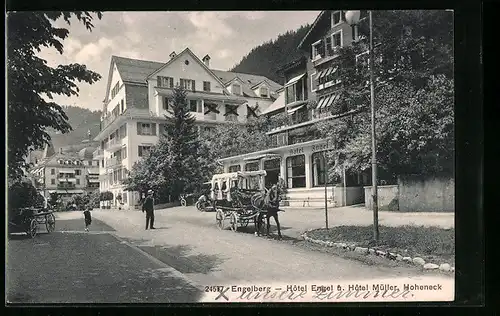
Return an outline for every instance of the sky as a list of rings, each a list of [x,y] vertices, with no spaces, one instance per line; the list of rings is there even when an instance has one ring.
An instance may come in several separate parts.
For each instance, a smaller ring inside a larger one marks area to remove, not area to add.
[[[234,66],[256,46],[273,39],[289,30],[295,30],[302,25],[313,22],[320,11],[195,11],[179,12],[104,12],[101,20],[96,19],[93,23],[95,28],[90,32],[74,18],[69,26],[62,20],[55,21],[55,26],[67,28],[70,32],[68,37],[63,42],[65,52],[61,55],[54,49],[44,49],[37,55],[46,60],[51,67],[61,64],[80,63],[86,65],[88,69],[98,72],[102,76],[101,80],[91,85],[79,83],[80,93],[78,97],[55,96],[54,101],[62,105],[73,105],[100,111],[105,94],[111,56],[115,55],[125,57],[164,62],[169,60],[168,55],[173,51],[178,53],[188,47],[201,59],[206,54],[211,55],[211,69],[228,70]]]

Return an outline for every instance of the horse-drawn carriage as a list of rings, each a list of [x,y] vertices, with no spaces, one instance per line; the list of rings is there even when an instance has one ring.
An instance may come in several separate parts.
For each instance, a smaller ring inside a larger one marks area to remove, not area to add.
[[[218,174],[214,175],[211,182],[211,198],[214,202],[213,204],[216,211],[216,223],[220,230],[224,229],[226,220],[228,220],[231,231],[237,231],[238,227],[246,227],[252,220],[255,226],[256,235],[260,235],[265,219],[267,220],[267,231],[269,234],[269,218],[273,217],[277,225],[279,238],[281,236],[280,227],[277,214],[279,201],[278,189],[276,185],[269,190],[264,187],[264,178],[267,174],[265,170],[251,171]]]
[[[37,235],[39,226],[41,224],[45,224],[46,229],[49,234],[55,230],[55,217],[52,211],[47,209],[30,207],[31,208],[26,208],[16,209],[9,212],[8,225],[9,233],[19,233],[24,232],[33,239]]]

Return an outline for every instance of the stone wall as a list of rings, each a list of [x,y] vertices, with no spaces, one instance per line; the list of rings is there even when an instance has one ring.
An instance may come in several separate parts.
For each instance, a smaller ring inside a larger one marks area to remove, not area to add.
[[[455,208],[455,184],[453,178],[437,177],[424,178],[417,176],[401,176],[398,178],[399,192],[399,210],[407,212],[454,212]]]
[[[380,211],[399,211],[398,202],[398,185],[387,185],[383,186],[377,186],[378,196],[378,206]],[[372,210],[372,186],[368,186],[364,187],[365,205],[366,208]]]

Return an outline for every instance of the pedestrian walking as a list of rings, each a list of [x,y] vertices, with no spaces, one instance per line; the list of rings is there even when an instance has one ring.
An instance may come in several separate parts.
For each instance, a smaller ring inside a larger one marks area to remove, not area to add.
[[[91,226],[92,219],[90,210],[91,210],[90,206],[88,206],[83,213],[84,214],[85,224],[85,231],[88,232],[89,230],[90,224]]]
[[[146,212],[146,229],[147,231],[148,227],[151,229],[155,229],[154,224],[154,205],[153,190],[148,190],[147,196],[146,197],[142,205],[142,213]]]

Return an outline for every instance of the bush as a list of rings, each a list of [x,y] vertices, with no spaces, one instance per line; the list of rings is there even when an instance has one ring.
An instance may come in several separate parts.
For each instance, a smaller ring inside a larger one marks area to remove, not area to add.
[[[44,199],[42,195],[38,193],[36,189],[29,180],[25,179],[15,182],[9,183],[8,192],[8,206],[9,210],[20,208],[29,207],[43,207],[44,203]]]

